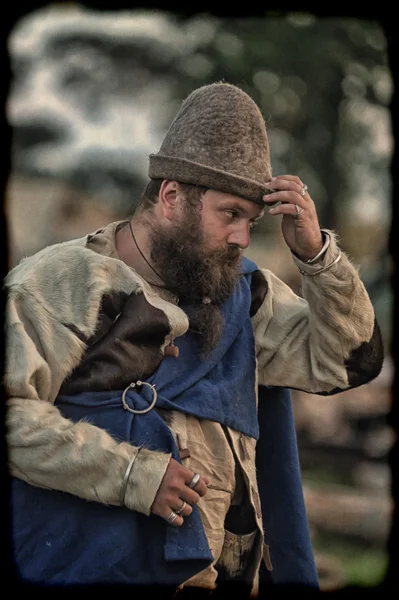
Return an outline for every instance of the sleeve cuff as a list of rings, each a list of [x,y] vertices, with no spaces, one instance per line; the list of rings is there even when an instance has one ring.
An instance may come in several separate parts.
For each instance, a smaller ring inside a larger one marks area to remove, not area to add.
[[[322,248],[316,256],[311,259],[304,261],[306,265],[307,264],[312,264],[318,262],[325,254],[330,244],[330,240],[331,240],[330,236],[326,231],[322,229],[321,231],[324,242]]]
[[[325,241],[324,242],[323,247],[316,257],[306,262],[301,260],[294,254],[292,254],[293,260],[301,273],[312,275],[315,274],[328,265],[333,262],[336,257],[341,253],[335,235],[330,231],[323,229],[321,229]]]
[[[166,471],[171,457],[171,453],[163,453],[141,448],[133,465],[127,486],[125,496],[125,506],[131,509],[145,514],[150,515],[152,505]]]

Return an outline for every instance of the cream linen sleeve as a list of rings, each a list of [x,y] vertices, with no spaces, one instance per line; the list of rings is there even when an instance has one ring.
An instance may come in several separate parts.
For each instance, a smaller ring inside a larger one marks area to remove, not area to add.
[[[53,402],[64,379],[78,363],[85,349],[84,343],[68,328],[47,311],[40,299],[33,295],[9,292],[6,308],[6,363],[4,381],[7,399],[6,422],[6,436],[10,474],[32,485],[67,492],[85,499],[111,505],[120,505],[121,491],[125,478],[124,502],[127,507],[148,515],[160,484],[167,468],[171,455],[132,446],[128,443],[115,440],[104,430],[84,421],[74,422],[62,416]]]
[[[324,254],[316,263],[308,264],[293,256],[294,261],[302,273],[302,296],[296,295],[292,289],[267,269],[261,269],[265,279],[267,291],[260,307],[252,319],[255,335],[259,382],[261,385],[289,387],[319,394],[333,394],[365,383],[376,377],[382,368],[383,352],[381,336],[371,301],[357,270],[345,253],[341,253],[340,259],[336,260],[340,252],[335,235],[332,231],[325,231],[330,238]]]

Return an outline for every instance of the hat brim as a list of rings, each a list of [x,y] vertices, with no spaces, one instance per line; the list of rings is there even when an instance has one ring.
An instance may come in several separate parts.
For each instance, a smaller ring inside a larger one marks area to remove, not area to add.
[[[271,190],[261,183],[247,178],[242,177],[193,161],[176,157],[158,154],[150,154],[149,159],[149,167],[148,174],[150,179],[163,179],[174,180],[179,182],[201,186],[212,189],[239,196],[264,206],[263,196],[271,193]]]

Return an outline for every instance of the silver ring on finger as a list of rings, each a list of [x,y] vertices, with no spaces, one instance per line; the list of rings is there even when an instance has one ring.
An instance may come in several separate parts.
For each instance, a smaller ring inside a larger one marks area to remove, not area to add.
[[[175,510],[175,513],[178,515],[180,515],[183,511],[185,508],[187,504],[186,501],[183,500],[181,507],[177,510]]]
[[[171,512],[167,518],[165,519],[167,523],[171,524],[177,519],[179,515],[174,511],[171,511]]]
[[[296,214],[294,218],[297,218],[304,210],[304,208],[299,206],[300,205],[295,204],[295,206]]]
[[[299,192],[302,197],[304,197],[308,189],[308,186],[305,184],[304,184],[301,189],[300,192]]]
[[[194,475],[191,481],[189,482],[188,487],[192,489],[196,486],[200,479],[200,477],[199,473],[194,473]]]

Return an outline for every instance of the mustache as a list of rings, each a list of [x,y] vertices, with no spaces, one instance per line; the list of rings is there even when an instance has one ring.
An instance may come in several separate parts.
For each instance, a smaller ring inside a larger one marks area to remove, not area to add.
[[[231,245],[224,248],[220,248],[211,250],[204,258],[206,262],[210,262],[223,264],[224,263],[230,266],[234,265],[240,258],[242,254],[242,250],[239,246]]]
[[[227,250],[228,258],[232,260],[237,260],[241,257],[243,250],[238,246],[235,245],[231,245],[227,247]]]

